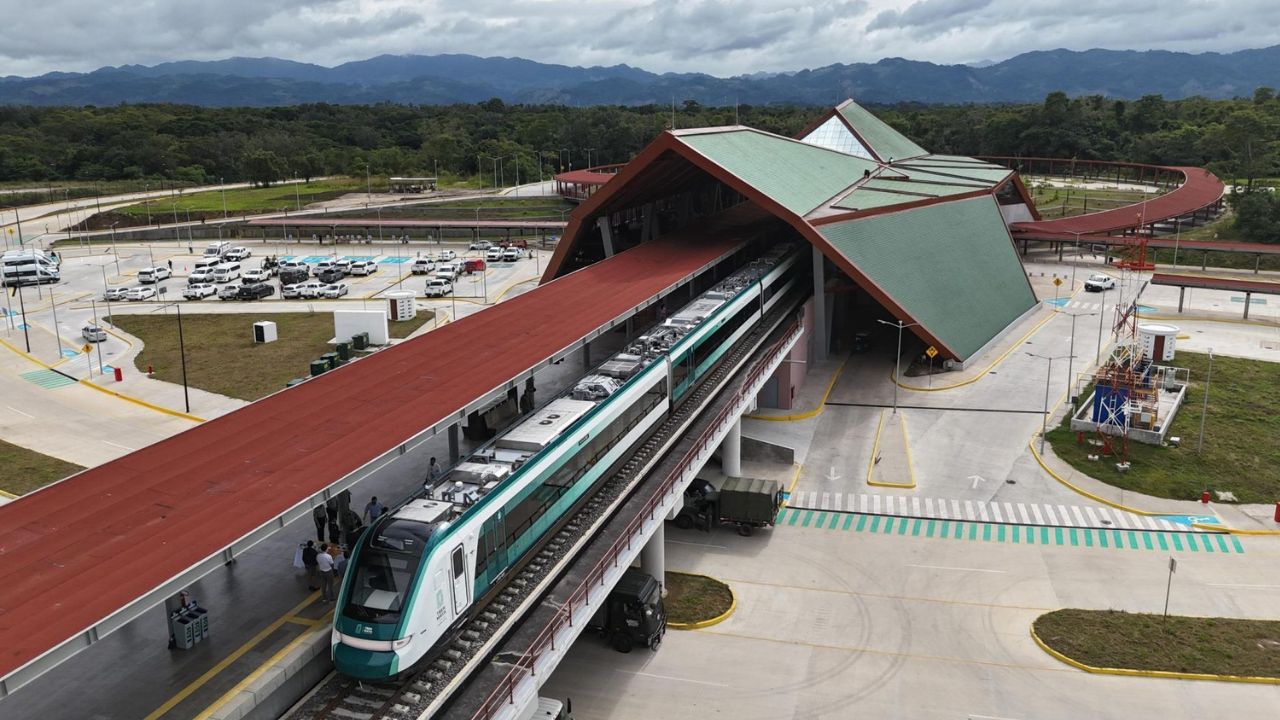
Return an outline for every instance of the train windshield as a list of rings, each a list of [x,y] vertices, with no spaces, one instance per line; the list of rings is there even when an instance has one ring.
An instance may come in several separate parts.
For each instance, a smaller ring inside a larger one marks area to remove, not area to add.
[[[394,518],[366,535],[357,565],[348,571],[352,573],[347,591],[347,602],[344,612],[348,617],[369,622],[392,623],[399,620],[421,558],[435,527],[421,522]]]

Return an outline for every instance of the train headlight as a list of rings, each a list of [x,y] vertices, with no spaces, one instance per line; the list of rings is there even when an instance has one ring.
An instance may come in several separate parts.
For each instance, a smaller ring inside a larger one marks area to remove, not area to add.
[[[401,649],[407,646],[412,641],[412,636],[410,636],[405,638],[399,639],[392,642],[392,649],[395,650]]]

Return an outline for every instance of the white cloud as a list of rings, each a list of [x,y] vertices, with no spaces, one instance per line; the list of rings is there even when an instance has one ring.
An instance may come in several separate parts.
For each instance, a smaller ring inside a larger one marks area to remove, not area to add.
[[[1276,0],[1187,0],[1172,4],[1158,0],[1072,0],[813,0],[610,0],[594,3],[564,0],[239,0],[132,0],[114,4],[97,0],[0,0],[0,74],[32,75],[55,70],[86,71],[105,65],[146,64],[185,59],[207,60],[236,56],[276,56],[329,66],[385,53],[510,55],[570,65],[628,64],[657,72],[704,72],[721,76],[787,70],[898,57],[947,63],[1006,58],[1023,51],[1063,47],[1082,50],[1095,47],[1223,52],[1275,44],[1280,8]]]

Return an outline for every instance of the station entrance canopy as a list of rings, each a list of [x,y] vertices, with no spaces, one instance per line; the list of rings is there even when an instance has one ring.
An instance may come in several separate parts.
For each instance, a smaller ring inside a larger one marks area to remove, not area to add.
[[[950,360],[968,360],[1015,319],[1035,305],[1035,299],[1008,232],[1002,208],[1015,204],[1034,217],[1034,207],[1013,170],[969,157],[931,154],[850,100],[830,110],[794,139],[738,125],[665,132],[596,190],[574,212],[543,278],[555,278],[637,243],[641,244],[701,217],[744,202],[756,206],[784,231],[798,234],[897,319],[916,325],[909,330]]]

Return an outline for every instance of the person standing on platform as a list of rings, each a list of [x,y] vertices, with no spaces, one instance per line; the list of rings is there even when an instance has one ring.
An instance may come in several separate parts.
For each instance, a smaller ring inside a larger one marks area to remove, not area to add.
[[[386,507],[379,502],[377,497],[373,496],[365,508],[363,517],[367,520],[367,524],[372,524],[386,511]]]
[[[431,487],[441,478],[441,471],[436,459],[434,456],[430,457],[426,480],[426,486]]]
[[[327,512],[324,505],[319,505],[313,511],[313,520],[316,528],[317,538],[317,542],[324,542],[324,535],[327,522]]]
[[[326,512],[327,516],[329,535],[329,543],[336,544],[340,542],[340,536],[341,532],[340,528],[339,507],[335,499],[330,499],[328,503]]]
[[[307,573],[308,585],[308,590],[313,591],[319,589],[318,583],[318,552],[314,545],[313,541],[308,540],[302,552],[302,560]]]
[[[322,602],[329,602],[332,600],[333,588],[333,582],[334,560],[331,554],[328,546],[322,546],[316,558]]]

